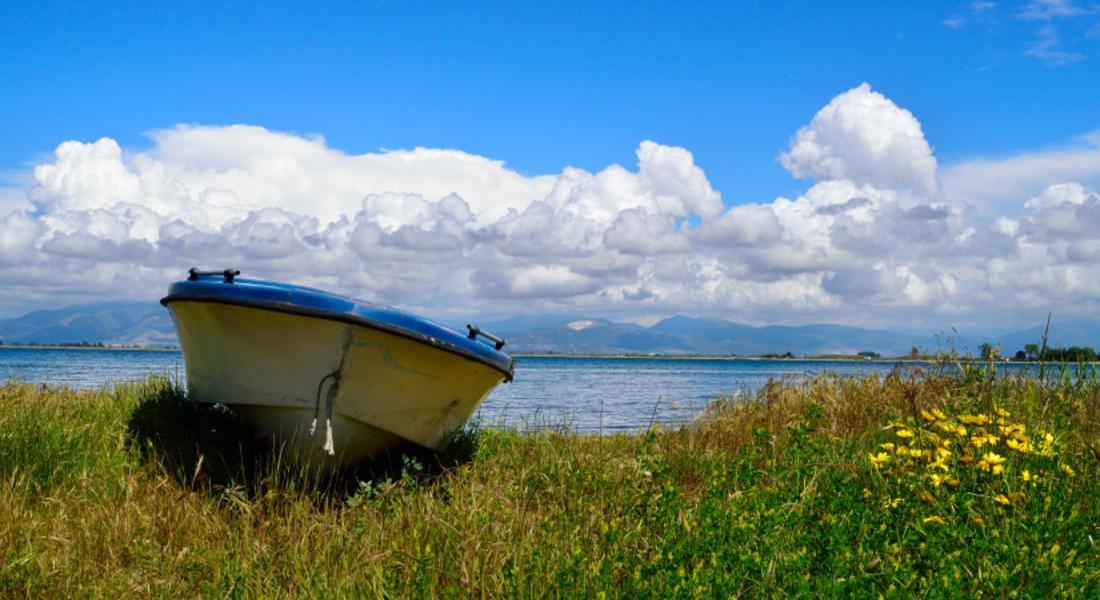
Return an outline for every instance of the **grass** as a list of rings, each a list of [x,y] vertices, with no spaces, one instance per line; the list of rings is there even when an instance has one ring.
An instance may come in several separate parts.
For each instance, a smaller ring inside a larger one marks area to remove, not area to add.
[[[468,428],[441,456],[424,452],[392,457],[360,471],[322,480],[293,471],[273,450],[254,443],[231,413],[194,405],[165,380],[87,392],[15,383],[0,388],[0,596],[218,596],[525,597],[948,596],[1097,597],[1100,593],[1100,489],[1100,386],[1091,374],[1064,369],[1047,382],[999,376],[991,367],[968,367],[956,376],[925,374],[849,379],[824,376],[804,384],[771,383],[756,395],[720,401],[691,426],[609,436],[582,435],[560,428],[524,432],[503,428]]]

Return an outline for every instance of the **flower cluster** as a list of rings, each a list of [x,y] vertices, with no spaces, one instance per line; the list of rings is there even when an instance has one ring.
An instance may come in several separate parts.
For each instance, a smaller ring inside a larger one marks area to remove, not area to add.
[[[892,423],[886,428],[893,435],[867,455],[867,461],[891,488],[882,507],[889,509],[898,507],[896,500],[907,493],[926,503],[936,502],[935,492],[941,489],[957,490],[961,485],[972,495],[986,498],[1001,508],[1010,507],[1027,499],[1027,486],[1034,486],[1040,478],[1053,476],[1052,470],[1068,477],[1074,476],[1074,470],[1064,463],[1056,469],[1042,469],[1047,465],[1052,467],[1058,456],[1057,441],[1051,433],[1043,431],[1030,432],[1025,423],[1015,422],[1008,411],[996,408],[990,413],[949,415],[939,408],[919,411],[919,416]],[[944,516],[932,515],[922,519],[923,524],[943,524]]]

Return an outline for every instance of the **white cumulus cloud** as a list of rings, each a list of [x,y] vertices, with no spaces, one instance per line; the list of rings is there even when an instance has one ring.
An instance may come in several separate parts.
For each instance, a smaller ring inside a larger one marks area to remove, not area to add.
[[[834,321],[870,325],[943,323],[942,319],[987,320],[994,305],[1002,318],[1034,319],[1038,311],[1056,307],[1071,314],[1094,314],[1100,286],[1094,266],[1100,257],[1100,155],[1095,134],[1064,148],[1003,158],[972,160],[940,169],[915,115],[864,84],[835,96],[797,133],[779,159],[793,175],[815,180],[802,195],[726,205],[688,149],[642,141],[633,165],[611,165],[594,172],[568,167],[559,172],[526,177],[502,161],[453,150],[419,148],[352,155],[328,146],[324,139],[248,126],[184,126],[153,132],[149,148],[127,151],[110,139],[60,143],[51,159],[33,168],[33,183],[17,198],[7,193],[0,204],[0,310],[10,313],[33,306],[116,298],[155,298],[190,266],[241,268],[246,274],[321,287],[439,315],[556,311],[635,318],[686,312],[753,321]]]
[[[888,189],[909,188],[922,193],[933,193],[936,188],[936,160],[916,118],[908,111],[899,107],[880,93],[874,92],[866,82],[833,99],[814,116],[810,124],[800,129],[791,143],[791,148],[780,156],[781,163],[796,177],[810,176],[819,181],[846,180]]]

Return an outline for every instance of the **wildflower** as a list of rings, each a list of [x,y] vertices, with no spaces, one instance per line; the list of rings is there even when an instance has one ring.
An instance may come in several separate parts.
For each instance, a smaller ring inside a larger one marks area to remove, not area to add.
[[[936,422],[936,427],[945,432],[961,437],[965,437],[967,434],[966,428],[961,425],[948,421]]]
[[[991,435],[983,429],[979,429],[970,439],[971,443],[977,448],[981,448],[983,445],[987,444],[995,445],[997,441],[997,438]]]
[[[919,448],[913,447],[909,449],[909,455],[914,458],[919,458],[923,456],[928,451],[923,451]]]
[[[939,474],[933,473],[929,478],[933,486],[934,487],[938,487],[944,483],[947,479],[946,477]]]
[[[1013,437],[1006,440],[1006,445],[1011,449],[1024,453],[1031,452],[1032,448],[1031,444],[1026,440],[1021,441],[1014,437]]]
[[[937,459],[929,464],[929,468],[939,469],[945,472],[949,471],[949,467],[945,461],[945,457],[937,457]]]
[[[936,450],[936,456],[941,459],[945,459],[951,456],[951,450],[945,447],[937,447]]]
[[[888,442],[880,444],[880,447],[888,451],[893,451],[895,448],[895,444],[890,442]]]
[[[1040,446],[1039,453],[1044,456],[1053,456],[1056,454],[1054,450],[1054,438],[1052,434],[1046,433]]]
[[[1029,470],[1023,470],[1021,473],[1021,477],[1022,481],[1027,482],[1033,481],[1032,480],[1032,476]]]
[[[892,509],[896,508],[902,502],[902,498],[898,497],[899,498],[888,499],[883,500],[883,507],[888,509]]]
[[[977,468],[997,474],[1001,473],[1003,469],[1004,458],[994,452],[989,452],[982,456]]]
[[[901,438],[912,438],[914,434],[911,430],[902,428],[904,429],[899,429],[896,433],[897,436]]]
[[[1026,426],[1022,424],[1012,424],[1003,428],[1002,433],[1009,436],[1015,437],[1018,439],[1024,439],[1026,431]]]
[[[924,409],[921,409],[920,413],[923,419],[930,422],[935,421],[936,417],[930,412]]]
[[[965,424],[974,425],[984,425],[989,424],[990,420],[988,416],[983,414],[977,415],[973,415],[963,414],[958,417],[959,421]]]
[[[1058,468],[1064,473],[1068,476],[1071,477],[1075,476],[1075,472],[1069,465],[1063,464]]]
[[[889,460],[889,456],[884,452],[880,452],[876,454],[869,454],[868,457],[869,460],[872,465],[877,468]]]
[[[932,411],[933,415],[938,419],[943,420],[947,420],[947,415],[937,408],[933,408]]]
[[[1006,506],[1011,504],[1011,500],[1003,494],[998,494],[992,499],[998,503]]]
[[[933,523],[941,525],[946,525],[946,521],[940,516],[933,515],[923,519],[922,522],[926,524],[929,523]]]
[[[995,412],[1000,416],[1006,418],[1011,417],[1011,413],[1000,408],[998,408]]]

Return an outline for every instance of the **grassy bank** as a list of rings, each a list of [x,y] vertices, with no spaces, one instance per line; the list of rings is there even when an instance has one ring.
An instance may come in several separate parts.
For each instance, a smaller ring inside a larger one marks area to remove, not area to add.
[[[1097,478],[1100,438],[1100,385],[1066,371],[1045,386],[975,368],[960,377],[821,378],[803,386],[770,385],[756,396],[720,403],[690,427],[599,437],[554,430],[525,433],[493,428],[466,432],[445,455],[412,454],[333,481],[317,482],[296,474],[264,448],[235,442],[244,432],[229,414],[194,407],[164,381],[87,393],[14,383],[0,389],[0,593],[7,595],[244,595],[529,596],[645,597],[834,595],[845,596],[973,595],[1098,597],[1100,587],[1100,528]]]

